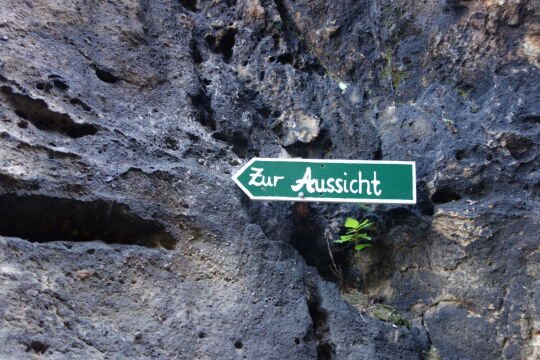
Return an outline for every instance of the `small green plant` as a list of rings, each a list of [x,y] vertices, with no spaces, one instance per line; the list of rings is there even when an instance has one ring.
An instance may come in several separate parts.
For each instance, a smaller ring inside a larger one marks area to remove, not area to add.
[[[456,90],[460,96],[466,99],[469,97],[471,91],[469,89],[468,91],[460,88],[458,87],[456,87]]]
[[[400,83],[407,78],[407,73],[404,71],[400,71],[396,70],[392,72],[392,82],[394,89],[397,89]]]
[[[447,125],[453,126],[454,125],[454,121],[450,119],[446,118],[443,117],[443,122]]]
[[[355,250],[359,251],[363,249],[372,245],[363,241],[372,241],[372,238],[365,233],[364,230],[369,228],[374,224],[367,219],[365,219],[361,222],[360,222],[352,218],[347,218],[344,225],[347,229],[346,235],[341,235],[339,239],[333,241],[336,243],[347,243],[351,242],[355,243]]]
[[[398,70],[394,69],[393,58],[393,49],[387,49],[383,54],[382,52],[382,56],[386,61],[386,62],[382,70],[382,79],[390,79],[394,90],[397,89],[400,83],[407,78],[407,73],[403,70]]]
[[[391,78],[392,76],[392,61],[393,53],[392,49],[388,49],[383,53],[381,54],[382,56],[386,61],[386,62],[382,70],[382,74],[381,75],[382,79]]]
[[[405,326],[409,328],[412,326],[411,321],[401,316],[398,311],[389,305],[383,304],[376,307],[376,310],[371,314],[376,318],[380,320],[393,323],[398,326]]]

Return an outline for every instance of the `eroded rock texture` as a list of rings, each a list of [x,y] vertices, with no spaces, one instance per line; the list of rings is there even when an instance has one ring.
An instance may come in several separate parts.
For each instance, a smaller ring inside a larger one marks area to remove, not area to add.
[[[84,1],[2,1],[0,15],[0,356],[4,359],[393,359],[534,359],[540,357],[539,211],[540,5],[535,1],[436,1],[180,0],[92,2]],[[251,203],[231,181],[231,173],[252,156],[408,160],[417,161],[419,205],[363,208],[346,205],[292,206],[286,203]],[[371,217],[377,224],[374,247],[357,254],[345,246],[330,246],[343,276],[331,272],[328,247],[346,217]],[[412,329],[377,320],[343,300],[337,285],[372,302],[391,305],[412,324]]]

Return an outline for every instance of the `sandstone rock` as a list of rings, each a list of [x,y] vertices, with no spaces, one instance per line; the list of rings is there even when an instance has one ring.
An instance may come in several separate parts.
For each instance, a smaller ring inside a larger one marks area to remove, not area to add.
[[[279,132],[283,134],[280,137],[282,146],[288,147],[298,142],[305,143],[309,143],[315,139],[319,134],[320,130],[319,125],[321,120],[317,117],[306,113],[300,110],[293,111],[286,111],[282,113],[280,118],[278,118],[275,128],[279,128]]]
[[[531,359],[539,356],[539,201],[540,77],[536,47],[540,9],[535,1],[289,1],[207,1],[95,2],[7,1],[0,12],[0,302],[0,357],[7,359],[164,359],[420,359],[423,355],[447,359]],[[405,160],[417,161],[418,206],[382,205],[370,208],[316,204],[295,211],[289,203],[250,202],[229,178],[236,167],[254,156]],[[411,329],[376,320],[345,302],[331,280],[391,307],[411,321]],[[374,220],[374,246],[360,254],[332,243],[347,216]],[[341,272],[331,271],[330,249]]]

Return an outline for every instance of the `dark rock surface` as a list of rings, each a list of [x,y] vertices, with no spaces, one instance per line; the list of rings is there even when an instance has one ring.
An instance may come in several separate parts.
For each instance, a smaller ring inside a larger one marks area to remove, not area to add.
[[[4,359],[417,359],[535,359],[540,357],[540,211],[540,126],[540,5],[534,1],[411,1],[203,0],[112,2],[6,0],[0,13],[0,355]],[[415,206],[314,205],[304,209],[283,203],[250,202],[231,181],[230,175],[252,156],[416,160],[419,203]],[[343,275],[337,280],[327,250],[346,217],[369,217],[376,222],[374,247],[359,253],[332,244],[332,251]],[[346,291],[356,290],[371,303],[390,304],[412,323],[412,329],[377,320],[344,301],[337,286],[325,280],[337,281]]]

